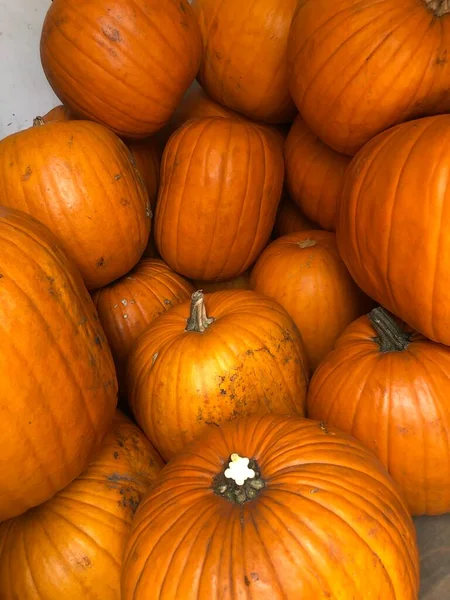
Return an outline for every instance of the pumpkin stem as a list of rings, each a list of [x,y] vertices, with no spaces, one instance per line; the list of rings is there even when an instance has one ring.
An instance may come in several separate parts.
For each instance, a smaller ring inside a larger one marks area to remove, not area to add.
[[[256,460],[240,456],[236,453],[233,453],[225,464],[222,472],[214,477],[212,488],[215,494],[223,497],[234,504],[242,504],[257,497],[260,492],[266,485],[265,481],[261,478],[259,466]]]
[[[433,12],[436,17],[441,17],[446,14],[450,12],[450,0],[424,0],[425,3],[428,9]]]
[[[33,119],[33,127],[36,127],[45,125],[45,122],[43,118],[44,117],[38,116]]]
[[[389,352],[402,351],[406,349],[410,343],[411,334],[406,332],[401,328],[390,314],[383,307],[377,307],[368,314],[369,319],[378,336],[372,339],[379,345],[381,353]]]
[[[202,290],[198,290],[191,295],[191,304],[190,315],[187,321],[185,331],[194,331],[202,333],[214,322],[214,317],[207,317],[204,301],[204,296]]]

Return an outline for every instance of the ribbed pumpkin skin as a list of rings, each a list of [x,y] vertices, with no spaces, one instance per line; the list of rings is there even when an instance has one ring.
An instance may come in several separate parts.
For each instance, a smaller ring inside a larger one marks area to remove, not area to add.
[[[444,113],[450,110],[450,64],[446,56],[450,51],[450,15],[437,16],[426,6],[434,4],[449,10],[446,0],[362,0],[341,0],[337,3],[326,0],[300,0],[299,7],[291,27],[287,53],[290,66],[290,89],[298,110],[312,130],[326,143],[339,152],[352,155],[378,133],[396,124],[421,116]]]
[[[313,371],[331,350],[335,341],[348,324],[364,313],[369,306],[369,301],[354,283],[339,255],[334,234],[326,231],[302,231],[283,236],[270,244],[262,253],[251,272],[251,285],[253,289],[274,299],[284,306],[300,330],[307,354],[310,367]]]
[[[233,279],[227,281],[215,282],[208,282],[197,280],[193,282],[196,289],[201,290],[206,293],[210,293],[223,290],[232,289],[243,289],[250,290],[250,276],[249,272],[246,272]]]
[[[187,0],[116,0],[112,3],[108,0],[53,0],[44,23],[41,39],[41,59],[44,71],[50,84],[62,102],[82,117],[100,122],[120,135],[135,138],[145,137],[159,130],[169,119],[198,71],[201,55],[201,36],[195,16]]]
[[[37,119],[42,119],[43,123],[48,123],[54,121],[67,121],[75,118],[75,116],[69,108],[63,105],[59,105],[48,111],[43,117],[37,117]]]
[[[122,600],[234,600],[337,599],[362,598],[369,600],[417,600],[419,588],[419,562],[415,531],[403,500],[379,461],[351,437],[314,421],[270,415],[245,419],[214,428],[169,463],[137,511],[126,546],[122,576]],[[212,482],[234,452],[257,460],[266,486],[255,499],[239,506],[213,493]]]
[[[274,229],[274,234],[277,238],[294,232],[320,229],[318,225],[309,220],[299,209],[289,197],[285,196],[280,202],[277,213]]]
[[[152,138],[141,140],[128,140],[126,144],[131,153],[145,184],[147,191],[151,208],[155,208],[159,185],[160,173],[161,152],[156,141]]]
[[[313,376],[308,396],[308,413],[311,418],[324,420],[356,437],[381,459],[398,485],[413,515],[450,512],[450,402],[450,350],[445,346],[433,343],[418,334],[414,335],[408,347],[402,351],[382,353],[375,339],[377,335],[367,317],[362,317],[348,327],[337,341],[333,351],[319,367]]]
[[[101,448],[82,474],[52,499],[19,517],[0,524],[0,599],[5,600],[82,600],[88,599],[120,600],[120,573],[124,543],[136,508],[163,466],[163,461],[136,425],[118,412]]]
[[[355,157],[349,167],[342,199],[337,235],[339,250],[351,274],[360,287],[380,304],[401,318],[413,328],[434,341],[450,345],[450,275],[448,259],[450,255],[450,238],[447,225],[450,221],[450,199],[447,181],[448,164],[450,159],[450,116],[442,115],[403,124],[381,134],[364,147]]]
[[[203,39],[204,51],[198,79],[208,94],[216,101],[253,119],[274,123],[291,122],[296,112],[289,90],[286,53],[288,33],[298,0],[285,0],[281,2],[274,0],[250,0],[244,5],[238,0],[193,0],[192,5],[197,15]]]
[[[175,305],[188,300],[194,291],[192,285],[175,273],[160,259],[142,259],[131,272],[124,277],[95,292],[93,299],[98,312],[100,321],[106,334],[119,373],[122,378],[128,355],[134,343],[144,329],[159,316]]]
[[[47,500],[64,487],[86,467],[93,451],[97,449],[111,423],[116,405],[117,384],[112,357],[94,306],[77,270],[62,251],[55,236],[45,227],[26,214],[0,206],[0,321],[2,329],[0,349],[0,411],[2,415],[0,477],[0,521],[15,516],[36,505]]]
[[[131,156],[124,143],[110,131],[98,124],[86,121],[59,121],[27,129],[7,137],[0,142],[0,196],[2,204],[28,213],[45,224],[58,236],[65,251],[78,267],[88,288],[94,290],[125,274],[137,263],[147,244],[151,223],[151,213],[145,187],[132,162]]]
[[[172,135],[164,151],[161,170],[161,181],[155,217],[155,241],[160,254],[172,269],[191,279],[218,281],[232,279],[247,270],[267,243],[274,223],[283,183],[284,171],[281,136],[248,122],[219,118],[191,119]]]
[[[344,185],[345,171],[351,159],[347,156],[336,152],[323,143],[309,128],[299,115],[292,126],[287,137],[284,149],[287,188],[291,197],[304,214],[323,228],[334,232],[338,206]]]
[[[185,330],[190,311],[190,302],[175,306],[151,324],[138,339],[129,358],[128,367],[129,402],[138,423],[163,457],[168,459],[211,424],[216,424],[245,415],[273,413],[304,415],[304,403],[308,378],[304,349],[298,330],[283,308],[271,300],[251,291],[241,290],[225,290],[205,296],[206,313],[215,320],[203,333]]]

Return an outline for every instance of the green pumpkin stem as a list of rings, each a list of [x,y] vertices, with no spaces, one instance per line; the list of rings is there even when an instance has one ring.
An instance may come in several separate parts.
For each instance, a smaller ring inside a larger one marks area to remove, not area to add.
[[[377,334],[373,340],[379,345],[381,353],[392,352],[399,352],[405,350],[410,343],[411,334],[405,331],[400,327],[392,316],[382,307],[377,307],[371,311],[368,315],[370,321]]]
[[[207,317],[204,301],[204,296],[202,290],[198,290],[191,295],[191,308],[185,331],[193,331],[203,333],[214,321],[214,317]]]

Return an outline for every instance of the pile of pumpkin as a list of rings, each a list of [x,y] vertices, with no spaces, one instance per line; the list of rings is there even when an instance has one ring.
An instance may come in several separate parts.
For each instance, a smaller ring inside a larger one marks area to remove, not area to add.
[[[450,8],[446,0],[261,0],[245,3],[233,0],[53,0],[43,27],[40,52],[46,77],[64,105],[0,142],[0,415],[0,600],[108,600],[280,598],[416,599],[419,591],[419,557],[411,515],[450,512],[450,194],[449,189],[450,111]]]

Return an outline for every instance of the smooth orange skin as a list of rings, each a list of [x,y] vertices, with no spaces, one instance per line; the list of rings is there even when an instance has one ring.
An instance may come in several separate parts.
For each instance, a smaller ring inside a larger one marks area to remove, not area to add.
[[[450,189],[447,182],[448,166],[450,158],[450,116],[442,115],[403,124],[381,134],[364,147],[355,157],[349,167],[342,199],[337,234],[339,250],[351,274],[360,287],[380,304],[403,320],[414,329],[434,341],[450,345],[450,273],[449,269],[450,241],[447,225],[450,221]]]
[[[94,293],[93,297],[99,316],[100,321],[107,338],[122,382],[128,356],[135,342],[144,329],[159,316],[175,305],[188,300],[194,291],[193,286],[169,268],[161,259],[142,259],[129,274]]]
[[[283,236],[270,244],[262,253],[251,272],[251,287],[257,291],[277,300],[287,311],[300,330],[307,354],[310,367],[313,372],[331,350],[335,341],[349,323],[366,312],[370,302],[354,283],[339,255],[334,234],[326,231],[302,231]],[[311,240],[316,245],[310,246]],[[306,247],[300,246],[306,242]]]
[[[337,210],[344,185],[345,172],[351,158],[333,150],[321,141],[308,127],[299,115],[291,127],[285,143],[284,150],[287,188],[291,197],[304,214],[323,228],[331,231],[335,230]]]
[[[283,123],[292,121],[296,112],[289,90],[288,74],[286,52],[289,30],[298,0],[285,0],[281,2],[274,0],[249,0],[244,6],[240,0],[193,0],[192,6],[197,15],[203,39],[203,58],[198,76],[199,81],[209,96],[218,102],[253,119],[274,123]]]
[[[227,281],[215,282],[208,282],[197,280],[193,282],[196,289],[201,290],[206,293],[210,293],[223,290],[232,289],[239,289],[250,290],[250,272],[246,272],[233,279]]]
[[[172,135],[164,151],[161,170],[161,181],[155,217],[155,240],[159,253],[172,269],[191,279],[218,281],[232,279],[247,270],[267,243],[273,226],[282,190],[284,171],[281,136],[257,125],[239,120],[219,118],[205,118],[188,121]]]
[[[323,420],[345,431],[362,442],[379,457],[397,484],[413,515],[446,513],[450,511],[450,456],[448,451],[450,440],[450,348],[432,342],[416,333],[407,348],[400,352],[381,352],[375,339],[377,335],[367,317],[362,317],[348,327],[336,342],[335,348],[317,370],[312,378],[308,396],[308,414],[311,418]]]
[[[112,420],[117,400],[117,381],[112,357],[94,306],[77,270],[62,251],[58,241],[48,229],[24,213],[0,206],[0,322],[2,327],[0,350],[0,412],[3,418],[0,433],[0,521],[16,516],[47,500],[80,474],[101,442]]]
[[[326,0],[300,0],[298,10],[292,22],[287,53],[290,69],[290,89],[297,108],[311,129],[326,143],[338,152],[353,155],[378,133],[396,124],[421,116],[444,113],[450,110],[450,63],[447,56],[450,52],[450,15],[436,17],[423,0],[387,0],[381,3],[377,0],[341,0],[337,3]]]
[[[151,212],[145,187],[132,161],[130,153],[123,142],[114,134],[97,123],[73,120],[52,122],[16,133],[0,141],[0,196],[2,204],[29,213],[46,225],[58,236],[64,249],[80,270],[88,289],[98,288],[125,274],[137,263],[147,244],[151,223]]]
[[[414,527],[403,500],[379,460],[354,439],[338,430],[311,420],[270,415],[237,420],[217,428],[210,428],[204,436],[180,453],[165,468],[138,509],[126,544],[122,577],[122,600],[253,600],[320,599],[417,600],[419,591],[419,557]],[[213,480],[236,451],[241,456],[257,459],[266,486],[257,498],[242,505],[235,504],[215,494],[212,489]]]
[[[137,422],[163,457],[168,459],[211,425],[246,415],[271,413],[303,415],[308,376],[305,354],[300,334],[285,310],[274,301],[252,291],[242,290],[227,290],[205,295],[206,313],[216,320],[202,333],[185,330],[190,310],[190,302],[179,304],[153,322],[142,334],[135,345],[128,361],[128,379],[129,401]]]
[[[117,411],[111,428],[106,436],[101,448],[81,475],[49,501],[16,518],[0,523],[0,598],[7,600],[15,598],[22,600],[83,600],[87,599],[120,600],[120,575],[124,545],[136,508],[163,466],[164,462],[136,425]]]
[[[201,57],[201,36],[195,16],[187,0],[67,0],[53,0],[43,25],[40,48],[42,65],[50,84],[62,102],[83,118],[100,122],[121,136],[133,138],[146,137],[159,130],[170,118],[197,73]]]
[[[69,108],[63,105],[59,105],[48,111],[43,117],[37,117],[42,119],[44,123],[48,123],[54,121],[67,121],[75,119],[76,117]]]
[[[274,234],[276,238],[292,233],[300,231],[316,230],[321,228],[319,226],[311,221],[302,213],[294,202],[289,197],[285,196],[281,199],[278,209],[274,229]]]

